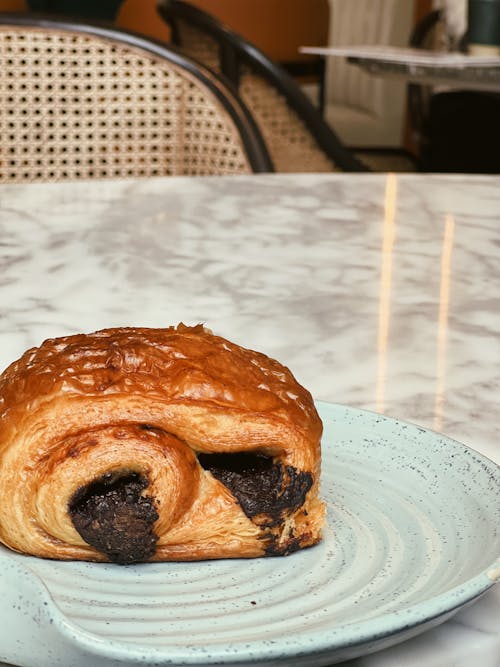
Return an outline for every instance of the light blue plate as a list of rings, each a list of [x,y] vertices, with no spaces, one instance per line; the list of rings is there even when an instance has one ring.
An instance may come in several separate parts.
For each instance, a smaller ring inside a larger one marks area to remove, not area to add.
[[[317,403],[324,424],[322,494],[328,504],[328,524],[322,544],[284,558],[153,564],[122,567],[117,565],[55,562],[17,555],[3,548],[0,553],[0,659],[28,667],[117,667],[124,664],[159,665],[275,665],[320,667],[383,648],[437,625],[485,592],[500,576],[500,467],[463,445],[413,425],[347,407]]]

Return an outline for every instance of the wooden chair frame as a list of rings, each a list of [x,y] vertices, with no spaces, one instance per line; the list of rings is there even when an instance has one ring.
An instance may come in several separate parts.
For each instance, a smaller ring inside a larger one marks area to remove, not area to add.
[[[224,117],[238,138],[250,171],[257,173],[273,171],[272,163],[261,135],[250,112],[234,92],[219,76],[202,65],[189,58],[177,49],[140,35],[103,24],[83,23],[72,20],[32,14],[6,14],[0,14],[0,29],[7,30],[12,27],[16,30],[25,28],[27,34],[34,29],[81,37],[88,36],[127,49],[146,58],[150,57],[156,62],[169,63],[175,71],[187,72],[187,78],[195,84],[199,90],[207,92],[207,99],[215,100],[214,104],[218,110],[222,107]],[[7,96],[6,87],[0,91],[0,121],[2,110],[6,110]],[[0,170],[5,171],[9,156],[0,155]],[[9,58],[7,53],[3,65],[3,75],[8,77]],[[4,128],[2,134],[6,132],[7,116],[5,111],[2,124]],[[13,113],[11,100],[8,113]],[[3,140],[0,136],[0,148]]]
[[[160,0],[157,8],[160,15],[170,26],[174,44],[182,48],[182,36],[178,27],[178,21],[184,21],[209,36],[219,44],[220,71],[239,89],[241,68],[247,66],[268,82],[285,99],[289,106],[300,119],[316,142],[318,147],[338,169],[345,171],[369,171],[369,169],[349,151],[296,83],[284,69],[272,61],[256,47],[206,12],[182,0]],[[262,126],[260,131],[265,136]],[[251,105],[247,103],[252,112]]]

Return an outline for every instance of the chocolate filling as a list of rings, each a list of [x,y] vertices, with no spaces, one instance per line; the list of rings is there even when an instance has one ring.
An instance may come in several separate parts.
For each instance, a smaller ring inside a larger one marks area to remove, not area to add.
[[[228,488],[237,499],[246,515],[251,519],[262,514],[266,515],[265,521],[259,521],[260,525],[269,527],[280,524],[284,516],[295,511],[304,503],[306,495],[312,485],[311,473],[299,471],[293,467],[274,462],[273,458],[256,453],[238,453],[236,454],[200,454],[198,458],[201,465]]]
[[[145,561],[155,553],[157,537],[152,528],[158,516],[153,499],[141,493],[148,485],[148,480],[135,473],[119,475],[108,473],[101,478],[77,491],[70,502],[69,512],[76,530],[87,543],[106,555],[111,561],[122,564]]]

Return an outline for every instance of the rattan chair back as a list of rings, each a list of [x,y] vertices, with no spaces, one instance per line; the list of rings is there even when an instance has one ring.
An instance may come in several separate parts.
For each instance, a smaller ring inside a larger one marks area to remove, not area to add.
[[[237,88],[239,94],[253,115],[268,147],[276,172],[368,171],[367,167],[358,160],[343,144],[318,111],[287,72],[272,61],[256,47],[201,9],[181,0],[159,0],[158,11],[171,28],[173,41],[186,53],[213,70],[226,76]]]
[[[177,51],[131,33],[104,27],[30,16],[0,14],[0,182],[57,181],[69,179],[174,175],[222,175],[269,171],[272,167],[263,141],[248,110],[217,76]]]

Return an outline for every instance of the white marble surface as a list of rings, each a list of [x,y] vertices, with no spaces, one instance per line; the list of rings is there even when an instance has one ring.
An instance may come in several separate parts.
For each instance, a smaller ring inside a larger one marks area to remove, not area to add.
[[[165,326],[181,321],[190,324],[202,321],[219,334],[246,346],[259,349],[287,364],[317,398],[375,410],[446,433],[500,463],[500,178],[475,176],[342,174],[166,179],[91,183],[0,186],[0,369],[43,338],[119,325]],[[351,667],[468,667],[479,662],[485,667],[500,666],[500,592],[497,588],[442,626],[391,649],[347,663]]]

